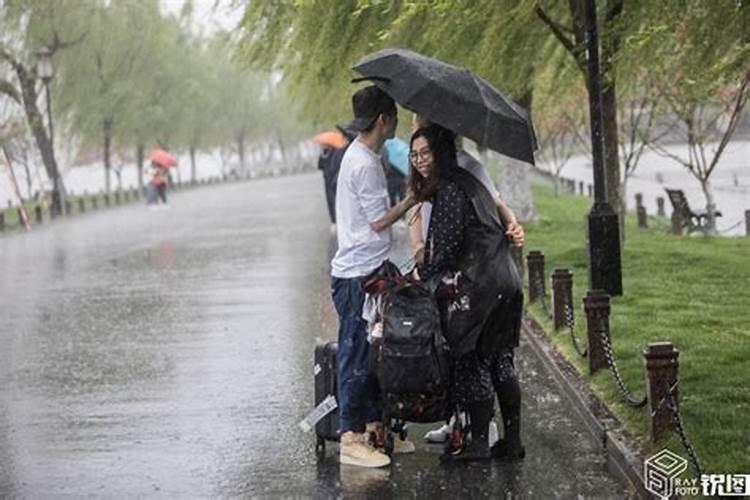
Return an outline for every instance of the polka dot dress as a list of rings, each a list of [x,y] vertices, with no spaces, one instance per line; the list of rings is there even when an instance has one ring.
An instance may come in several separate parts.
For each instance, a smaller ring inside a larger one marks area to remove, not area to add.
[[[471,224],[478,224],[478,219],[470,200],[453,180],[443,180],[433,200],[433,207],[427,237],[427,242],[425,252],[425,266],[420,273],[423,279],[427,280],[436,275],[450,269],[457,259],[463,247],[465,229]]]

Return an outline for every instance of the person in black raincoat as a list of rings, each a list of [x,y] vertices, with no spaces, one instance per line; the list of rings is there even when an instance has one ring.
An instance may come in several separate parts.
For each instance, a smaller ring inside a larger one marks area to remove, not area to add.
[[[324,186],[327,206],[331,223],[335,225],[336,221],[335,206],[335,200],[338,175],[343,157],[351,142],[356,137],[357,133],[352,129],[352,124],[342,126],[335,126],[342,134],[346,140],[346,144],[338,148],[333,148],[327,147],[322,150],[318,160],[318,169],[322,171],[324,179]]]
[[[412,137],[410,151],[411,168],[409,186],[418,201],[431,201],[433,206],[425,249],[425,262],[417,274],[435,289],[440,311],[443,332],[449,344],[454,362],[453,381],[453,395],[457,402],[470,415],[472,440],[460,450],[444,455],[443,460],[482,460],[494,456],[512,459],[523,458],[523,448],[520,441],[520,390],[513,366],[513,348],[517,346],[522,310],[522,284],[510,253],[510,242],[498,217],[492,197],[476,178],[457,166],[454,134],[436,124],[416,130]],[[494,399],[493,385],[498,394],[503,412],[505,438],[490,450],[487,439]]]

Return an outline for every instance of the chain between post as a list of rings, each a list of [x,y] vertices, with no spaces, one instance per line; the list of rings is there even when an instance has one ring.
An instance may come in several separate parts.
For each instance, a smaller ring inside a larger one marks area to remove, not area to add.
[[[582,357],[587,357],[588,353],[587,348],[582,349],[579,345],[575,335],[574,328],[575,324],[574,320],[573,311],[569,304],[565,302],[564,307],[565,319],[567,327],[569,330],[571,340],[574,348],[578,354]]]
[[[552,319],[553,317],[552,313],[549,308],[546,302],[545,291],[543,280],[543,277],[537,274],[536,277],[536,282],[537,288],[540,294],[540,301],[543,310],[548,319]]]
[[[694,448],[688,438],[683,425],[681,416],[674,397],[674,393],[679,383],[676,380],[673,385],[665,390],[666,394],[657,405],[651,414],[652,419],[665,403],[670,411],[670,416],[674,430],[677,434],[690,459],[692,465],[699,477],[703,475],[704,471],[698,458]]]
[[[599,333],[604,351],[606,361],[624,400],[630,407],[639,408],[645,406],[648,400],[647,396],[644,396],[643,399],[637,399],[625,385],[620,374],[616,364],[608,332],[604,329],[600,329],[598,333]]]

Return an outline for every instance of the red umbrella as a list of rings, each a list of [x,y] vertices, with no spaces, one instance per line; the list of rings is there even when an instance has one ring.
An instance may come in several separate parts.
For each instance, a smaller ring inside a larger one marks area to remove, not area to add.
[[[163,168],[175,167],[177,164],[175,157],[168,152],[162,149],[157,149],[152,151],[149,155],[150,160],[157,165]]]
[[[317,143],[325,147],[339,148],[347,144],[347,141],[343,134],[337,130],[331,130],[329,131],[321,132],[313,137],[312,140]]]

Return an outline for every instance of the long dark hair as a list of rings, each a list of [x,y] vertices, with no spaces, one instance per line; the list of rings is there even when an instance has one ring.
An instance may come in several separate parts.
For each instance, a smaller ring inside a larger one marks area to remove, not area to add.
[[[410,138],[410,152],[412,152],[414,140],[421,136],[426,140],[432,153],[433,163],[433,175],[425,179],[416,169],[414,164],[410,161],[407,183],[410,190],[414,193],[415,199],[419,202],[427,201],[434,195],[438,188],[440,179],[450,176],[457,166],[455,136],[453,132],[439,125],[433,123],[426,127],[417,129]]]

